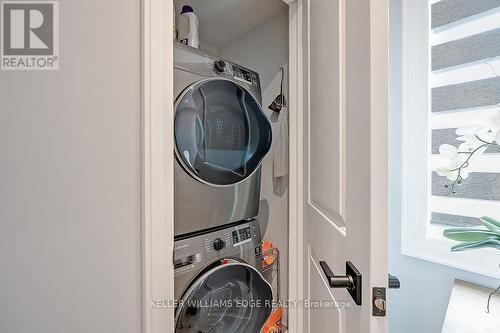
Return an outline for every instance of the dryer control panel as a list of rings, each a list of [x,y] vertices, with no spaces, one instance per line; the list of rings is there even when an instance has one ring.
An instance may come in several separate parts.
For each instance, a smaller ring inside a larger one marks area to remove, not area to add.
[[[174,42],[174,69],[183,71],[187,73],[196,74],[206,78],[213,77],[222,77],[236,82],[251,92],[261,105],[262,103],[262,98],[259,74],[258,73],[226,59],[222,59],[218,56],[210,54],[202,50],[196,49],[178,42]]]

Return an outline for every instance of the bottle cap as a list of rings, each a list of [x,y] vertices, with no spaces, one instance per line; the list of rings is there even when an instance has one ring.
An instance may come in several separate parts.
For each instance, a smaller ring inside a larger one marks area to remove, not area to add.
[[[193,8],[192,7],[188,5],[184,5],[182,8],[181,13],[182,14],[190,12],[193,12]]]

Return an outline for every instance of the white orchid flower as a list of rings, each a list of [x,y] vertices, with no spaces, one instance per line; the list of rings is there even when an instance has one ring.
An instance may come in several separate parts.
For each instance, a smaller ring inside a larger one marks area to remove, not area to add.
[[[456,139],[463,142],[458,149],[462,152],[466,152],[477,149],[486,143],[491,143],[495,138],[496,132],[492,132],[491,126],[487,125],[469,125],[458,128],[455,133],[460,136]]]
[[[500,130],[500,111],[497,111],[489,120],[489,122],[493,130]]]
[[[437,173],[441,176],[445,176],[449,181],[454,181],[458,178],[459,174],[464,179],[468,178],[469,172],[463,166],[467,159],[468,155],[461,152],[455,147],[448,144],[444,144],[440,146],[439,150],[442,162],[442,165],[437,168]],[[462,167],[461,171],[459,169]]]
[[[440,176],[444,176],[453,183],[444,186],[451,187],[450,194],[455,193],[455,185],[460,184],[462,180],[468,178],[473,161],[476,156],[484,153],[489,146],[496,145],[500,145],[500,103],[497,110],[491,117],[483,121],[483,123],[478,125],[468,125],[460,127],[456,131],[458,141],[462,141],[458,148],[448,144],[441,145],[439,149],[439,166],[436,171]]]
[[[500,111],[497,111],[489,120],[492,130],[493,133],[496,133],[495,139],[496,143],[500,145]]]

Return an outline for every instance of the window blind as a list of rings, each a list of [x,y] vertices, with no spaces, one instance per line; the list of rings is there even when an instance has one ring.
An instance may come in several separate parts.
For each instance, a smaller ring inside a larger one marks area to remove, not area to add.
[[[500,0],[443,0],[431,1],[430,68],[430,100],[431,154],[437,155],[441,144],[450,144],[457,147],[461,144],[456,133],[457,123],[461,126],[487,119],[494,110],[500,109]],[[431,223],[449,226],[475,226],[480,224],[476,212],[483,211],[482,215],[500,215],[500,147],[489,147],[481,157],[481,162],[476,165],[471,163],[471,175],[460,184],[452,198],[446,185],[449,181],[432,170],[431,179]],[[496,208],[495,212],[490,211],[492,207]],[[433,199],[440,204],[433,204]]]
[[[500,0],[442,0],[434,3],[432,6],[432,29],[434,29],[449,24],[454,23],[466,18],[483,13],[496,8],[500,6]]]

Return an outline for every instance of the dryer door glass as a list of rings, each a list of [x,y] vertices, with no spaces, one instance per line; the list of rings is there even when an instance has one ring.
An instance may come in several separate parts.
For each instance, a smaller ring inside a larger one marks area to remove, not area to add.
[[[210,184],[221,185],[228,185],[237,183],[249,176],[258,168],[262,160],[269,150],[271,145],[271,127],[269,122],[255,98],[245,89],[232,81],[221,79],[208,79],[197,83],[186,89],[179,97],[176,103],[175,118],[175,138],[177,158],[188,172],[197,179]]]
[[[270,315],[272,310],[272,289],[259,272],[249,265],[243,264],[225,264],[212,269],[206,273],[191,286],[185,294],[176,312],[176,332],[183,332],[196,333],[200,332],[221,333],[259,333]]]

